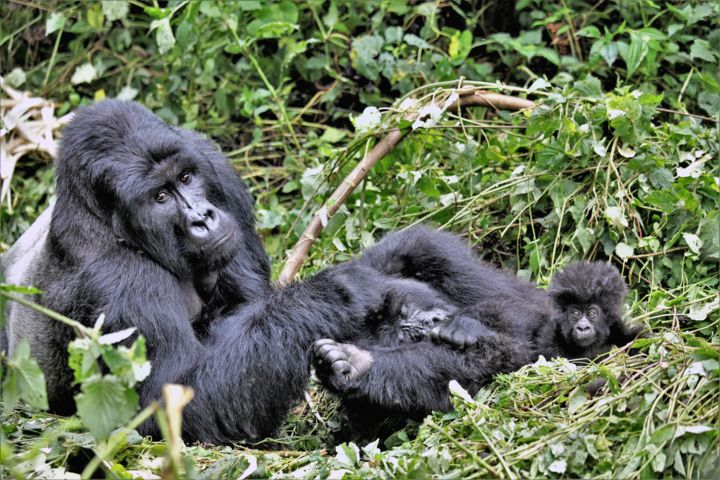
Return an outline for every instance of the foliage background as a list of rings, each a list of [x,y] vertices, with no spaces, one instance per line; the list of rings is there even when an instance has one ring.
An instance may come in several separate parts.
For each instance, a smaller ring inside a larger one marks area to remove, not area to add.
[[[545,284],[553,271],[579,258],[609,259],[621,269],[633,290],[628,300],[629,316],[652,329],[633,355],[621,351],[599,364],[575,368],[564,362],[533,366],[499,379],[473,400],[458,398],[458,410],[401,431],[382,443],[357,448],[348,432],[338,405],[321,390],[311,389],[315,407],[299,405],[274,443],[233,448],[190,447],[186,476],[295,474],[299,476],[535,476],[704,476],[720,463],[718,265],[720,258],[720,5],[712,1],[436,1],[377,0],[365,1],[91,2],[22,0],[1,3],[0,60],[7,84],[56,100],[59,115],[107,96],[138,100],[171,123],[201,131],[216,140],[253,189],[258,205],[257,220],[276,273],[311,216],[383,131],[399,124],[401,98],[430,99],[463,83],[500,82],[514,87],[500,91],[540,101],[533,114],[511,114],[480,108],[447,113],[435,127],[416,130],[376,167],[324,230],[302,274],[348,258],[389,231],[421,221],[463,234],[483,258]],[[98,448],[81,422],[42,415],[21,406],[3,415],[1,470],[18,475],[79,472]],[[47,158],[25,157],[12,178],[13,204],[0,206],[0,251],[22,233],[53,197],[52,168]],[[108,475],[132,475],[132,471],[157,471],[164,445],[129,436],[112,452]],[[364,130],[364,108],[382,107],[382,122]],[[597,397],[581,386],[599,376],[609,381]]]

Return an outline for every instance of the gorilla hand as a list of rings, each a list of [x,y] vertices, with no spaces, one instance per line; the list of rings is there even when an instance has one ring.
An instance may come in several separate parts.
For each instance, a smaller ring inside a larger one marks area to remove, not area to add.
[[[478,320],[462,315],[456,315],[441,323],[432,329],[430,333],[430,338],[435,341],[445,343],[458,348],[463,349],[475,346],[484,338],[493,335],[494,332]]]
[[[315,363],[317,373],[325,385],[329,385],[340,392],[345,391],[351,383],[366,373],[372,366],[374,359],[370,352],[362,349],[352,344],[337,342],[331,339],[321,339],[316,341],[314,345]]]

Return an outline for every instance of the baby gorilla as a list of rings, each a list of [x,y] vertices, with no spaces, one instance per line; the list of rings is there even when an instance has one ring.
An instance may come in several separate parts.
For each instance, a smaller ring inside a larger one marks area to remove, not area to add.
[[[628,326],[622,319],[622,308],[627,288],[617,268],[605,262],[576,262],[554,276],[547,293],[547,302],[530,311],[521,298],[513,297],[497,298],[476,304],[463,310],[464,315],[451,318],[434,328],[430,334],[431,338],[459,348],[464,348],[475,345],[487,335],[487,327],[493,330],[533,344],[539,353],[547,357],[592,358],[608,351],[613,345],[620,346],[627,344],[638,335],[642,327]],[[472,318],[478,318],[482,321],[473,323]]]
[[[439,324],[445,321],[457,311],[457,307],[450,302],[445,296],[425,283],[415,280],[400,278],[390,278],[386,285],[387,290],[382,307],[379,311],[372,314],[365,320],[370,331],[369,341],[376,345],[390,346],[419,341],[427,338],[431,330]]]
[[[371,367],[374,357],[360,345],[390,347],[408,343],[418,342],[428,338],[431,330],[454,314],[458,309],[447,297],[425,283],[411,279],[387,277],[386,290],[383,304],[380,309],[368,315],[365,322],[370,333],[355,344],[342,344],[329,339],[318,340],[315,344],[315,352],[318,369],[348,379],[355,379]]]

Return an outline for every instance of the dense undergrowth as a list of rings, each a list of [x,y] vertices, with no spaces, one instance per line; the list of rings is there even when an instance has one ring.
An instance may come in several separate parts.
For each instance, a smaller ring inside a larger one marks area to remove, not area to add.
[[[620,268],[631,287],[627,316],[647,327],[649,336],[594,363],[542,362],[500,377],[471,400],[459,389],[454,413],[436,415],[378,442],[360,442],[347,430],[339,404],[319,387],[311,386],[310,397],[293,411],[279,436],[262,444],[231,447],[189,445],[182,468],[191,477],[279,476],[368,478],[441,476],[451,478],[524,477],[711,477],[720,464],[720,279],[720,6],[710,1],[677,2],[625,1],[409,2],[401,0],[360,2],[331,1],[265,2],[7,2],[0,6],[3,77],[10,84],[56,100],[60,114],[108,95],[136,99],[173,123],[200,130],[216,140],[252,187],[258,204],[257,220],[276,273],[310,218],[360,158],[391,127],[411,128],[403,117],[462,86],[476,85],[537,101],[535,110],[511,113],[485,108],[449,111],[413,131],[376,166],[322,232],[301,275],[351,257],[389,231],[422,222],[462,234],[484,259],[545,284],[555,270],[578,258],[608,259]],[[97,425],[91,412],[68,419],[44,415],[37,382],[22,384],[22,378],[38,379],[28,358],[4,359],[1,472],[22,478],[30,475],[63,476],[84,470],[92,457],[109,477],[160,471],[165,444],[144,440],[131,430],[109,431],[127,421]],[[23,159],[12,177],[12,204],[0,206],[0,250],[7,248],[43,209],[53,194],[48,159],[30,156]],[[75,355],[91,362],[103,354],[90,339],[75,345]],[[142,349],[122,353],[118,370],[142,363]],[[119,388],[128,393],[138,378],[127,377]]]

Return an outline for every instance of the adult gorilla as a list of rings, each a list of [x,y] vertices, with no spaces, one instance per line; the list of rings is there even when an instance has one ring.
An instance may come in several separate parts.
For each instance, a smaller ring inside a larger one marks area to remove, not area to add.
[[[268,261],[254,226],[252,199],[240,179],[212,144],[195,133],[168,126],[141,105],[127,102],[105,101],[79,111],[64,131],[57,167],[57,201],[51,215],[29,230],[5,257],[3,269],[7,282],[35,286],[46,292],[37,299],[42,305],[91,326],[102,312],[107,332],[135,326],[146,339],[153,372],[138,388],[142,405],[159,398],[164,383],[180,383],[194,387],[195,397],[185,410],[184,433],[186,439],[222,443],[244,438],[257,439],[274,433],[291,405],[301,395],[309,376],[309,351],[313,341],[321,337],[348,338],[358,334],[358,322],[381,303],[382,282],[372,268],[354,262],[330,269],[305,282],[274,290],[270,287]],[[55,412],[72,412],[72,375],[67,365],[67,345],[74,335],[68,327],[17,304],[10,304],[7,330],[10,352],[25,337],[46,376],[50,405]],[[140,428],[144,434],[157,434],[157,427],[151,421]]]

